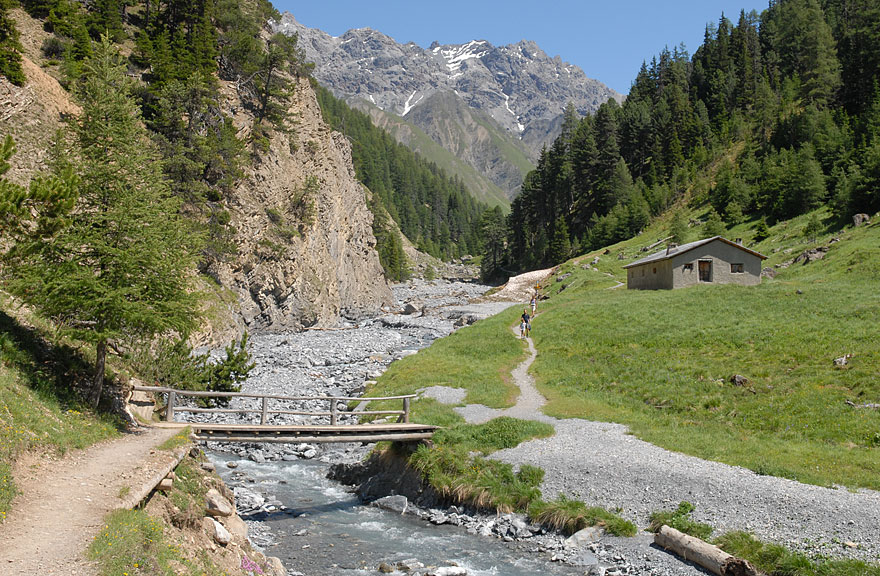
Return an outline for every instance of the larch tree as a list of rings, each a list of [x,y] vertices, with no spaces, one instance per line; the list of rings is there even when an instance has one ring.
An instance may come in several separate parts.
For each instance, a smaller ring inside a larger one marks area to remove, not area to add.
[[[194,266],[198,237],[178,211],[179,205],[163,176],[159,153],[151,143],[132,95],[132,85],[118,51],[105,36],[84,66],[84,75],[77,89],[83,112],[74,121],[52,177],[34,180],[28,194],[15,194],[16,202],[4,207],[6,214],[17,212],[14,247],[5,255],[4,280],[7,287],[71,336],[95,345],[95,368],[87,400],[95,407],[101,398],[108,350],[117,341],[151,337],[172,332],[185,335],[196,323],[198,299],[188,284]]]

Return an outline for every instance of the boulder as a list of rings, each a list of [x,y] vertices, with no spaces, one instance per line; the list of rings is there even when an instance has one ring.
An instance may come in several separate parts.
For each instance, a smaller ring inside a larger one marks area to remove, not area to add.
[[[216,543],[222,546],[226,546],[232,541],[232,537],[225,527],[214,519],[212,518],[205,518],[203,522],[207,533]]]
[[[221,522],[228,532],[230,533],[234,540],[242,543],[247,541],[248,533],[248,526],[240,517],[236,515],[226,517],[222,517]]]
[[[744,376],[738,374],[734,374],[729,379],[732,384],[739,386],[747,386],[751,383],[749,379]]]
[[[870,217],[868,214],[861,213],[853,215],[853,223],[856,228],[864,224],[870,224]]]
[[[379,499],[373,502],[373,505],[402,515],[406,513],[409,503],[408,499],[404,496],[400,495],[394,495],[392,496],[387,496]]]
[[[205,494],[206,512],[209,516],[216,517],[227,517],[232,515],[236,512],[234,506],[217,490],[213,488]]]
[[[793,261],[793,263],[801,262],[805,265],[809,263],[823,259],[827,253],[828,247],[823,246],[805,251],[798,256]]]
[[[587,550],[582,552],[569,561],[575,566],[584,567],[591,567],[598,566],[599,560],[597,556],[591,551]]]
[[[835,358],[833,361],[835,367],[842,368],[846,367],[848,364],[848,359],[852,358],[852,354],[846,354],[841,357]]]
[[[385,562],[382,562],[378,567],[378,571],[381,573],[385,574],[389,574],[395,572],[395,568],[392,565]]]
[[[273,576],[287,576],[287,572],[280,558],[272,556],[268,556],[266,559],[267,571],[268,575]]]
[[[776,270],[772,268],[768,267],[764,267],[766,268],[763,268],[761,273],[761,277],[773,279],[777,274]]]
[[[593,526],[582,529],[565,540],[564,545],[570,548],[583,548],[594,542],[600,540],[603,534],[600,528]]]

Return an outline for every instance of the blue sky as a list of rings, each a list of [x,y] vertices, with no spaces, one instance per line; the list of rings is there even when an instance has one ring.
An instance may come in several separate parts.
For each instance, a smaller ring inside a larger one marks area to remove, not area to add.
[[[741,9],[762,11],[768,5],[768,0],[673,0],[669,2],[640,0],[611,0],[600,2],[589,0],[540,1],[450,0],[427,2],[423,0],[398,1],[340,0],[272,0],[278,10],[291,12],[299,22],[337,36],[350,29],[368,27],[381,31],[402,43],[412,41],[424,47],[436,40],[442,44],[484,39],[495,45],[515,43],[523,39],[535,40],[551,57],[558,55],[564,60],[579,66],[591,77],[598,79],[621,93],[627,93],[643,60],[649,60],[666,46],[673,47],[683,42],[691,54],[700,46],[707,21],[717,22],[722,12],[736,23]]]

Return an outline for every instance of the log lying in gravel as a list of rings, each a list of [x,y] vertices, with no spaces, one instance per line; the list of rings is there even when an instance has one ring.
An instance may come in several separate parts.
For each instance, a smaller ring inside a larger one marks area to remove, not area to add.
[[[702,567],[719,576],[760,576],[760,573],[745,560],[734,557],[715,546],[665,525],[654,536],[654,543]]]

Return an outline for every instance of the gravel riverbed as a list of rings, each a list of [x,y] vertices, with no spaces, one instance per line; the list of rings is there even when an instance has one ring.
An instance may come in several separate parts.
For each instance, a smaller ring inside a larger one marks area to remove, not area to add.
[[[669,452],[630,436],[625,426],[581,420],[552,420],[536,412],[533,417],[554,422],[556,433],[552,438],[532,441],[493,456],[516,466],[529,462],[546,470],[542,491],[547,499],[562,493],[590,504],[615,509],[644,529],[650,511],[675,508],[682,499],[696,504],[695,519],[712,525],[717,533],[741,529],[815,556],[855,557],[873,562],[880,560],[880,493],[810,486],[779,478],[759,475],[744,469]],[[342,322],[337,330],[311,330],[298,333],[259,333],[251,336],[251,349],[256,365],[242,390],[249,392],[291,395],[359,396],[366,382],[380,375],[392,361],[413,353],[457,328],[498,312],[515,303],[499,302],[470,303],[484,293],[487,287],[464,282],[416,281],[394,287],[397,305],[366,321]],[[698,575],[706,572],[651,545],[651,536],[643,533],[634,538],[604,537],[576,553],[558,537],[535,534],[521,539],[509,532],[509,524],[494,522],[493,518],[462,515],[460,525],[477,533],[510,539],[510,546],[520,551],[543,555],[550,562],[582,563],[582,574],[671,575]],[[253,445],[223,447],[240,457],[260,462],[316,458],[328,462],[361,460],[366,449],[359,445]],[[462,402],[453,390],[439,388],[425,393],[453,403]],[[450,522],[448,511],[423,511],[425,520],[436,523],[441,514]],[[276,415],[271,422],[305,423],[304,417]],[[231,422],[233,417],[201,414],[190,419]],[[464,413],[479,415],[480,407],[467,406]],[[258,534],[268,537],[264,526],[252,523]],[[308,574],[322,573],[317,563]],[[305,408],[327,410],[317,404]]]

